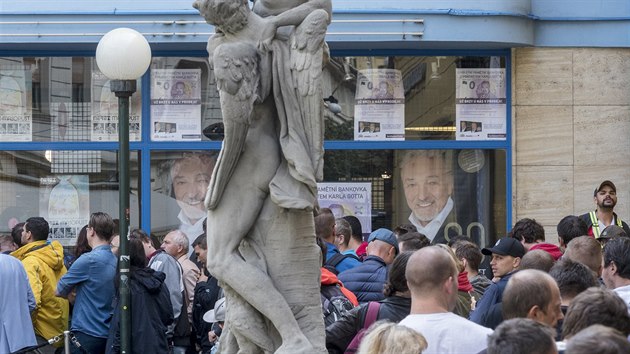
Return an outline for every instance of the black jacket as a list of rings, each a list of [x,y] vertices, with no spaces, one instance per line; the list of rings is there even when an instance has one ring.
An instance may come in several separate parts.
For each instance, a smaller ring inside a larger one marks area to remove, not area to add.
[[[593,223],[590,217],[590,212],[581,215],[578,217],[586,223],[589,235],[594,236],[592,228],[593,224]],[[630,236],[630,228],[626,222],[620,219],[619,218],[616,213],[613,213],[615,221],[619,220],[620,222],[621,220],[622,227],[626,234]],[[605,229],[599,229],[600,233]],[[616,222],[615,225],[617,224]]]
[[[208,281],[196,283],[193,305],[193,325],[197,338],[197,343],[202,347],[202,353],[207,353],[212,349],[213,343],[210,343],[208,337],[208,333],[212,328],[212,324],[208,323],[203,320],[203,315],[208,311],[213,309],[216,302],[219,298],[220,290],[217,279],[211,276],[206,280]],[[215,332],[218,336],[220,334]]]
[[[169,352],[166,334],[167,326],[173,322],[172,307],[168,290],[164,284],[165,274],[150,268],[134,269],[130,273],[129,289],[131,294],[131,353],[138,354],[144,353],[165,354]],[[115,302],[115,308],[107,343],[106,353],[120,353],[120,303],[118,298]]]
[[[326,329],[326,345],[330,354],[343,353],[354,337],[363,327],[364,322],[367,312],[369,303],[365,303],[353,309],[340,319],[330,325]],[[398,296],[391,296],[379,301],[380,305],[377,320],[386,320],[397,323],[409,315],[411,306],[411,299]]]

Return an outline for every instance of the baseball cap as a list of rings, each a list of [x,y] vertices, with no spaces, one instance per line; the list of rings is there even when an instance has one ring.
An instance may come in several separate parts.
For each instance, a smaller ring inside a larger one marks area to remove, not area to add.
[[[614,192],[616,192],[616,187],[613,182],[609,181],[610,180],[606,180],[600,183],[599,187],[594,190],[594,196],[596,196],[599,191],[605,186],[607,186],[611,187]]]
[[[399,251],[398,246],[398,242],[395,235],[391,230],[384,228],[379,228],[371,233],[368,238],[368,243],[369,243],[375,240],[379,240],[387,243],[391,245],[395,248],[397,254]]]
[[[609,225],[602,231],[599,237],[600,238],[607,239],[619,237],[626,237],[628,236],[621,226],[620,228],[618,225]]]
[[[207,311],[203,316],[203,320],[208,323],[221,322],[225,321],[225,316],[226,306],[225,302],[226,298],[224,297],[216,301],[215,305],[213,310]]]
[[[481,250],[484,255],[500,254],[498,255],[508,255],[514,257],[523,257],[525,253],[525,249],[521,242],[514,238],[509,237],[505,237],[498,240],[492,248],[485,248]]]

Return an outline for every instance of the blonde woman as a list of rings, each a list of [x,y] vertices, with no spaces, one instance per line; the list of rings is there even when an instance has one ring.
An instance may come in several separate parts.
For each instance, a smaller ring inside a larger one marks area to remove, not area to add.
[[[418,354],[423,352],[428,346],[427,342],[423,335],[413,329],[390,322],[379,321],[370,327],[368,334],[364,337],[359,347],[358,354]]]

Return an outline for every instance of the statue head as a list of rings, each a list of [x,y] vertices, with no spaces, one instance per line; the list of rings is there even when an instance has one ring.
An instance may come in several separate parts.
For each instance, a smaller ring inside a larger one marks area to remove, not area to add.
[[[196,0],[193,5],[205,19],[207,23],[214,25],[220,32],[227,33],[236,33],[238,32],[247,25],[247,19],[250,12],[251,11],[247,4],[247,0]]]

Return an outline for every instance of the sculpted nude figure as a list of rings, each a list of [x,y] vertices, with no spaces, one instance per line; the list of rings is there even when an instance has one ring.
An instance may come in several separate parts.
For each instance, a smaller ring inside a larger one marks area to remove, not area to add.
[[[313,141],[312,145],[320,144],[319,150],[304,158],[310,162],[316,155],[314,171],[288,172],[294,164],[287,161],[281,139],[283,129],[279,128],[277,100],[272,93],[279,87],[292,87],[305,77],[317,77],[321,72],[321,53],[326,27],[330,20],[330,2],[321,0],[316,2],[328,5],[325,9],[315,6],[313,1],[299,2],[279,1],[276,7],[258,1],[253,7],[268,17],[262,17],[250,10],[245,0],[197,0],[193,5],[203,15],[207,22],[215,25],[217,34],[208,40],[208,50],[219,90],[224,129],[223,145],[211,179],[205,202],[208,211],[208,269],[226,287],[228,295],[233,291],[266,318],[277,330],[283,342],[274,353],[318,353],[301,330],[293,312],[284,297],[274,285],[274,281],[257,262],[252,262],[241,251],[244,242],[262,236],[256,234],[261,212],[271,202],[270,182],[276,178],[285,179],[289,176],[318,175],[321,168],[321,142]],[[296,90],[300,108],[296,115],[319,121],[314,123],[321,131],[322,123],[320,110],[322,95],[311,88],[307,87]],[[269,48],[290,45],[274,43],[278,28],[289,25],[298,26],[290,35],[291,60],[279,69],[273,62],[273,55]],[[313,206],[314,200],[293,204],[305,209]],[[292,235],[263,235],[262,237],[290,237]],[[294,78],[289,81],[277,80],[278,76]],[[308,183],[307,189],[313,189],[315,176],[312,183]],[[299,185],[303,182],[293,177],[292,181]],[[288,94],[285,100],[296,99]],[[248,338],[255,343],[260,343],[254,338]]]

